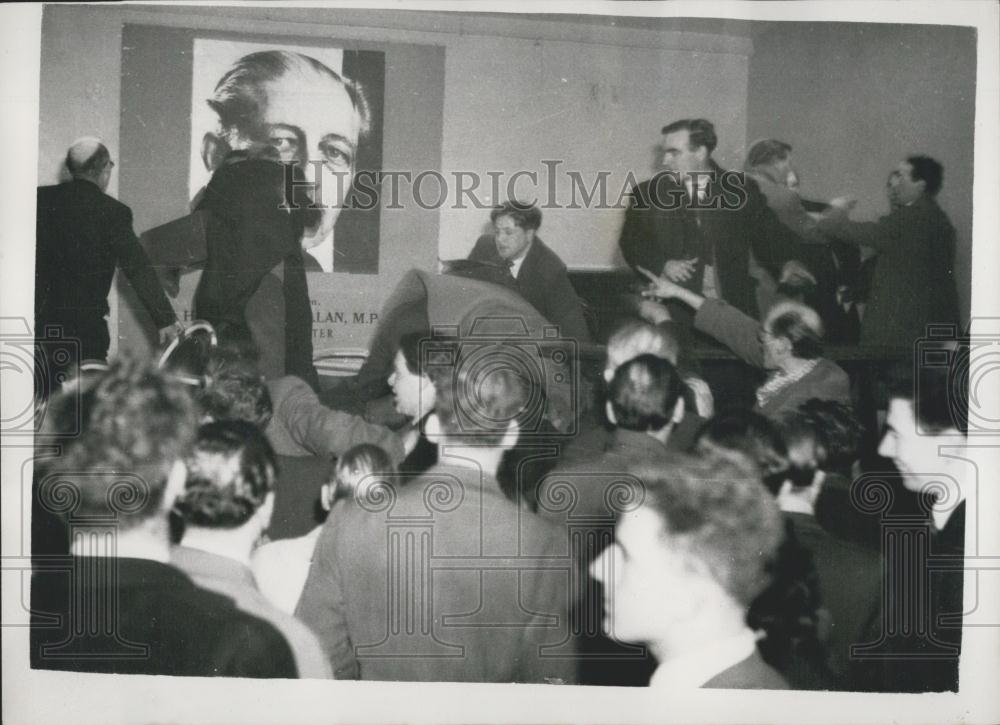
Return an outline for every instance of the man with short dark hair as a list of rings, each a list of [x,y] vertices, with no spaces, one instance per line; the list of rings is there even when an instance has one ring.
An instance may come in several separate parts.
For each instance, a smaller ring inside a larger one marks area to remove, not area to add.
[[[296,678],[295,661],[284,638],[272,626],[235,608],[231,600],[199,588],[170,562],[167,514],[183,487],[186,474],[184,459],[195,432],[195,412],[184,385],[171,381],[148,364],[122,358],[112,364],[108,373],[84,391],[69,391],[56,397],[52,404],[53,420],[66,419],[59,412],[73,411],[79,392],[82,430],[47,467],[38,490],[42,505],[63,515],[71,530],[71,558],[36,562],[32,585],[31,661],[33,668],[126,674]]]
[[[508,270],[504,282],[517,291],[549,321],[559,327],[561,336],[575,339],[579,342],[589,341],[590,337],[580,300],[569,279],[565,263],[536,235],[542,220],[542,211],[535,205],[509,201],[492,210],[490,217],[494,227],[494,235],[481,235],[470,254],[468,259]]]
[[[907,490],[931,496],[933,503],[930,512],[929,541],[918,532],[904,540],[903,558],[887,559],[887,618],[899,623],[902,617],[919,617],[902,637],[889,644],[899,648],[897,659],[882,658],[887,679],[884,690],[911,692],[957,690],[962,636],[966,500],[968,496],[968,465],[956,450],[966,445],[968,383],[966,351],[939,351],[952,356],[951,366],[919,366],[914,377],[902,375],[894,381],[890,394],[885,433],[877,452],[893,462]],[[904,586],[907,576],[918,576],[926,588]],[[928,569],[932,559],[951,559],[943,569]],[[918,563],[923,571],[906,570],[906,557]],[[911,614],[915,596],[925,605]]]
[[[82,360],[106,361],[111,336],[105,318],[109,313],[108,296],[116,266],[125,274],[158,329],[161,344],[177,335],[176,316],[133,230],[131,209],[106,193],[114,165],[104,144],[93,138],[81,138],[69,148],[65,164],[73,180],[58,185],[39,187],[37,191],[35,319],[36,336],[43,339],[47,327],[56,327],[61,337],[79,339],[79,357],[67,361],[47,359],[41,369],[49,386],[45,393],[51,393],[60,373],[74,374],[73,368]]]
[[[558,466],[540,487],[540,512],[546,514],[546,499],[559,497],[559,491],[549,490],[547,486],[565,480],[574,486],[574,505],[571,514],[575,516],[599,516],[613,522],[615,512],[606,491],[620,482],[619,474],[630,465],[640,461],[658,460],[669,452],[668,442],[672,433],[685,414],[684,383],[674,366],[666,360],[653,354],[641,354],[616,368],[609,384],[606,415],[615,428],[604,449],[591,450],[589,456],[578,455]],[[561,510],[556,519],[565,519]]]
[[[455,363],[431,370],[437,401],[424,432],[439,448],[439,463],[402,487],[389,480],[369,487],[366,494],[335,504],[318,541],[309,575],[296,614],[318,633],[332,659],[336,677],[375,680],[513,682],[574,681],[576,663],[567,618],[570,563],[564,532],[511,500],[502,490],[495,476],[505,452],[515,445],[531,397],[527,382],[513,370],[497,366],[484,374],[460,355]]]
[[[685,417],[684,383],[674,366],[667,360],[655,354],[645,353],[619,364],[609,376],[606,416],[615,429],[587,447],[575,446],[564,454],[554,470],[545,477],[538,486],[539,513],[577,535],[569,537],[581,570],[586,570],[600,548],[600,542],[611,537],[617,515],[643,498],[642,483],[626,473],[633,464],[666,462],[674,432]],[[612,642],[597,628],[593,615],[601,606],[599,587],[589,586],[585,576],[580,582],[583,588],[576,600],[578,611],[576,621],[582,630],[581,648],[587,655],[581,662],[581,679],[584,684],[628,686],[647,684],[653,665],[642,649]]]
[[[751,689],[788,689],[785,680],[761,659],[754,634],[745,623],[748,606],[770,581],[766,566],[777,550],[784,530],[777,506],[752,469],[722,459],[710,458],[702,460],[679,456],[667,465],[640,465],[628,470],[645,485],[642,503],[619,517],[615,539],[591,565],[591,575],[605,585],[605,630],[618,641],[647,643],[658,663],[649,686],[666,693],[701,688]]]
[[[781,263],[788,258],[795,238],[769,208],[756,183],[742,175],[725,173],[711,157],[718,142],[714,126],[706,119],[682,119],[662,127],[663,171],[634,188],[619,242],[623,256],[633,269],[641,266],[708,297],[722,299],[747,314],[756,317],[753,281],[749,275],[751,256],[777,280],[780,276]],[[679,319],[690,320],[690,312],[679,308],[670,310]]]
[[[861,326],[861,344],[910,349],[927,334],[929,324],[958,324],[959,318],[956,283],[954,275],[955,229],[935,199],[942,183],[943,170],[940,163],[926,156],[913,155],[900,162],[889,178],[890,212],[874,222],[852,222],[847,217],[848,205],[845,200],[834,200],[832,208],[819,223],[819,230],[844,241],[873,248],[878,254],[868,302]]]
[[[239,609],[271,624],[280,631],[292,649],[300,678],[331,678],[329,664],[315,635],[301,622],[273,606],[259,590],[250,567],[251,552],[268,528],[274,505],[274,488],[276,476],[276,458],[265,437],[254,424],[243,421],[221,421],[201,426],[187,462],[188,471],[184,489],[175,506],[187,525],[180,545],[171,550],[171,564],[183,571],[199,586],[233,599]]]

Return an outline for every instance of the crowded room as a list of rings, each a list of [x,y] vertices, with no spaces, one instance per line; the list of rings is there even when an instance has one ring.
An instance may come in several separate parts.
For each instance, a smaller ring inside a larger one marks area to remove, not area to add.
[[[271,7],[137,4],[43,9],[33,316],[35,453],[30,490],[30,668],[124,675],[638,688],[667,697],[700,689],[888,693],[960,691],[968,463],[953,452],[967,441],[977,31],[954,25]]]

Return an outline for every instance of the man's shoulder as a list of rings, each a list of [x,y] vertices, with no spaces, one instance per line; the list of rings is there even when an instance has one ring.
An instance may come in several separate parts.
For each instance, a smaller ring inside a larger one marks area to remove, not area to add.
[[[821,358],[816,369],[819,376],[832,384],[839,385],[850,385],[850,379],[846,371],[837,363],[827,358]]]
[[[270,623],[239,610],[233,599],[197,586],[180,569],[158,562],[125,558],[117,560],[117,610],[119,631],[127,639],[148,645],[146,658],[133,663],[95,659],[83,654],[51,668],[85,671],[149,674],[198,675],[294,676],[295,670],[284,638]],[[105,616],[106,596],[99,589],[89,588],[83,592],[94,616]],[[55,587],[56,599],[47,602],[44,587],[41,592],[41,611],[49,611],[53,605],[64,607],[70,602],[65,595],[69,583],[61,582]],[[60,630],[40,636],[36,639],[43,641],[60,636]]]
[[[536,265],[543,271],[550,274],[559,273],[565,273],[567,269],[566,265],[556,252],[555,252],[538,237],[536,236],[528,253],[526,260],[526,265]]]
[[[266,384],[273,403],[276,407],[286,399],[294,395],[309,398],[315,398],[317,403],[319,402],[318,397],[309,385],[299,377],[291,375],[287,375],[277,378],[270,378],[266,380]]]
[[[785,513],[786,518],[791,521],[796,538],[807,548],[814,552],[817,560],[829,560],[837,562],[850,562],[852,567],[860,571],[869,572],[873,570],[880,570],[881,557],[878,551],[840,536],[823,528],[814,516],[802,513]]]
[[[718,674],[704,684],[702,688],[723,689],[757,689],[780,690],[790,689],[788,683],[779,672],[766,663],[759,652],[755,651],[749,657]]]

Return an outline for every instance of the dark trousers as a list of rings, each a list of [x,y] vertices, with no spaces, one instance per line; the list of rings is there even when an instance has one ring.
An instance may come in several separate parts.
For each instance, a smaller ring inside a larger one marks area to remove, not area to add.
[[[90,314],[60,314],[48,316],[39,315],[36,319],[35,372],[35,390],[37,399],[46,399],[61,388],[63,383],[78,376],[81,361],[106,361],[110,342],[110,338],[106,318],[96,313]]]

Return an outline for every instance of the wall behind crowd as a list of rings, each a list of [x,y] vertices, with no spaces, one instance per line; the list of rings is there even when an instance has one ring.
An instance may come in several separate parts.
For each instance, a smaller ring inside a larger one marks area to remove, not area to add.
[[[825,199],[850,193],[859,199],[852,218],[865,221],[887,213],[885,185],[889,172],[905,156],[920,152],[938,159],[945,167],[944,185],[937,199],[957,231],[956,270],[961,308],[967,320],[970,301],[976,60],[976,32],[972,28],[828,23],[768,23],[755,36],[748,85],[748,140],[772,136],[792,144],[805,198]]]
[[[113,7],[47,6],[43,17],[39,183],[55,182],[66,146],[83,133],[102,136],[117,157],[121,152],[124,119],[122,65],[122,25],[158,26],[187,37],[192,30],[380,49],[386,52],[384,169],[441,172],[450,192],[441,209],[420,209],[404,186],[401,209],[381,209],[381,263],[379,275],[321,275],[332,310],[377,312],[402,273],[411,266],[433,269],[437,258],[464,257],[488,222],[488,212],[465,199],[457,209],[456,173],[467,172],[483,179],[475,197],[486,204],[506,198],[507,184],[515,172],[536,172],[538,181],[522,176],[516,192],[564,207],[572,201],[573,172],[589,190],[604,173],[608,203],[616,202],[629,171],[640,181],[655,171],[660,126],[678,117],[703,116],[715,121],[721,141],[715,156],[724,167],[739,168],[748,142],[763,135],[784,138],[794,145],[806,194],[819,198],[850,192],[859,196],[858,218],[871,218],[884,209],[884,181],[890,167],[904,152],[926,150],[946,165],[946,184],[940,200],[960,232],[959,270],[968,284],[975,37],[960,30],[903,26],[728,23],[724,26],[670,19],[526,19],[493,15],[392,12],[307,8]],[[621,264],[616,245],[623,212],[593,208],[546,208],[541,236],[573,268],[612,268]],[[153,123],[149,143],[157,151],[113,176],[111,192],[133,207],[138,234],[184,213],[184,180],[167,180],[161,190],[120,182],[150,171],[139,167],[168,152]],[[374,326],[347,315],[338,339],[317,341],[317,348],[364,348]],[[130,303],[111,302],[123,346],[144,346]],[[430,177],[422,187],[424,202],[435,201],[439,184]],[[501,175],[500,194],[491,193],[488,172]],[[187,141],[172,162],[186,163]]]

